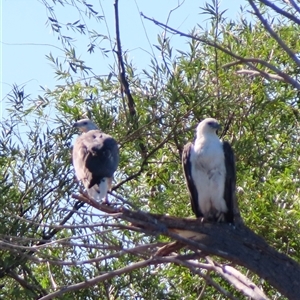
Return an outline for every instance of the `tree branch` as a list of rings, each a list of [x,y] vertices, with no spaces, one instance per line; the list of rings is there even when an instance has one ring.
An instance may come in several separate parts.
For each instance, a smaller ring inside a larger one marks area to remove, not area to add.
[[[271,27],[268,23],[266,19],[264,18],[255,4],[253,0],[249,0],[250,5],[251,5],[255,12],[255,14],[259,19],[265,28],[268,33],[273,37],[280,46],[288,55],[299,67],[300,65],[300,61],[297,57],[295,53],[289,48]],[[268,1],[260,0],[262,3],[266,2]]]
[[[108,280],[116,276],[117,276],[134,271],[134,270],[142,268],[150,265],[154,265],[158,263],[156,258],[150,258],[150,259],[131,264],[127,266],[107,273],[79,283],[65,287],[59,288],[61,289],[57,291],[40,298],[38,299],[41,300],[48,300],[61,296],[66,293],[70,292],[74,292],[97,284],[105,280]]]
[[[259,76],[263,75],[264,78],[271,80],[271,79],[285,82],[284,78],[275,74],[266,73],[262,74],[262,72],[258,71],[243,69],[241,70],[236,71],[236,74],[246,74],[252,76]]]
[[[194,273],[205,279],[208,283],[212,285],[220,292],[230,299],[237,299],[230,293],[219,286],[216,286],[216,283],[212,281],[210,277],[202,273],[200,269],[206,269],[210,271],[214,271],[218,273],[226,280],[245,295],[250,297],[255,300],[267,300],[268,298],[253,282],[234,268],[230,266],[217,264],[211,259],[207,256],[208,264],[200,263],[194,260],[185,260],[183,256],[176,256],[163,257],[160,262],[168,262],[187,267]]]
[[[231,261],[247,268],[265,279],[281,293],[290,299],[297,299],[300,292],[300,287],[298,278],[300,278],[300,265],[285,254],[280,253],[270,246],[259,236],[242,223],[235,227],[228,224],[220,223],[204,223],[194,219],[179,218],[133,211],[128,210],[124,208],[115,208],[100,204],[82,197],[83,201],[89,202],[94,207],[129,222],[138,227],[153,235],[162,234],[182,243],[192,250],[199,250]],[[74,195],[78,199],[79,196]]]
[[[117,52],[118,61],[120,69],[120,76],[119,76],[121,84],[122,90],[126,95],[128,100],[128,104],[129,112],[131,116],[135,116],[136,114],[134,99],[133,98],[130,91],[128,82],[126,78],[126,75],[124,63],[122,55],[122,51],[120,35],[119,20],[118,4],[118,0],[115,0],[114,6],[115,8],[115,15],[116,31],[116,35],[117,49],[116,54]]]
[[[293,15],[287,12],[282,9],[281,9],[273,3],[267,0],[258,0],[267,6],[271,7],[273,10],[282,15],[286,17],[297,24],[300,25],[300,20],[296,17]],[[293,1],[288,0],[291,2]]]
[[[203,268],[209,270],[210,270],[212,266],[207,264],[206,265],[189,261],[183,259],[179,256],[175,257],[171,256],[172,257],[164,257],[160,258],[160,263],[171,263],[188,268],[191,272],[203,278],[208,284],[212,286],[218,291],[229,299],[233,300],[237,300],[239,299],[233,296],[230,292],[226,290],[216,282],[208,275],[203,273],[201,270]]]
[[[300,8],[299,7],[294,0],[288,0],[288,2],[298,11],[296,12],[300,12]]]
[[[146,19],[151,21],[157,25],[163,28],[165,28],[178,35],[193,39],[210,46],[216,48],[225,53],[236,59],[241,63],[245,63],[247,65],[251,68],[256,70],[262,73],[263,71],[260,70],[255,67],[252,63],[258,63],[268,68],[276,73],[276,74],[285,79],[285,82],[290,84],[295,88],[299,90],[300,90],[300,84],[299,82],[269,63],[263,60],[255,58],[245,58],[238,55],[223,47],[216,43],[203,38],[199,38],[199,37],[184,33],[153,19],[149,18],[142,13],[140,14]]]
[[[11,270],[8,272],[8,276],[12,278],[18,282],[24,289],[29,291],[33,294],[35,298],[39,297],[43,295],[46,295],[47,293],[45,290],[40,287],[38,287],[28,283],[28,282],[19,276],[15,271]]]
[[[115,0],[114,6],[115,8],[115,12],[116,32],[117,50],[117,54],[119,66],[119,77],[121,85],[121,92],[123,96],[123,92],[124,92],[127,98],[128,107],[129,109],[129,113],[132,118],[133,126],[135,130],[139,128],[137,120],[136,115],[135,103],[129,88],[129,84],[126,78],[126,73],[123,59],[121,43],[120,34],[119,21],[118,0]],[[147,148],[141,137],[140,136],[138,140],[139,142],[140,153],[143,158],[147,155]]]

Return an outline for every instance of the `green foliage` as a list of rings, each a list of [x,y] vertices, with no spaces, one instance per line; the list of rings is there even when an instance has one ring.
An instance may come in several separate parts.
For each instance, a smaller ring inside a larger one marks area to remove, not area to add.
[[[156,47],[163,59],[160,64],[154,57],[149,58],[149,67],[141,72],[125,57],[126,75],[135,104],[136,116],[130,115],[126,97],[120,93],[118,70],[111,66],[111,74],[104,78],[97,77],[83,61],[76,57],[72,39],[61,34],[62,26],[52,14],[50,20],[52,29],[58,33],[65,48],[65,61],[61,62],[50,53],[46,58],[52,63],[59,85],[53,90],[44,90],[44,94],[33,100],[16,87],[9,99],[9,119],[3,125],[0,148],[1,239],[10,245],[1,247],[0,272],[1,298],[32,299],[55,290],[52,280],[58,286],[68,286],[123,267],[140,260],[144,256],[125,252],[115,256],[116,252],[145,244],[164,240],[125,230],[117,230],[108,225],[116,222],[112,217],[99,214],[92,209],[75,201],[70,195],[78,190],[78,185],[74,178],[70,154],[73,132],[70,124],[85,115],[94,120],[104,132],[110,132],[119,141],[121,160],[115,177],[116,193],[135,207],[144,211],[187,217],[192,214],[181,168],[181,152],[185,143],[193,139],[196,125],[202,119],[209,116],[217,118],[223,125],[222,137],[232,143],[237,161],[239,206],[245,223],[268,241],[270,245],[299,261],[300,242],[299,227],[300,214],[299,183],[299,94],[289,83],[246,74],[247,64],[235,61],[230,54],[195,40],[188,40],[189,50],[173,49],[170,39],[159,35]],[[74,294],[66,293],[63,299],[154,299],[190,299],[196,299],[205,284],[204,280],[192,274],[185,268],[172,265],[162,265],[143,268],[108,280]],[[205,5],[202,11],[210,16],[210,26],[203,36],[209,41],[213,41],[232,53],[245,58],[258,58],[269,63],[291,77],[297,77],[299,67],[267,32],[260,22],[250,20],[249,15],[242,15],[239,20],[228,21],[218,9],[217,1]],[[275,19],[274,28],[284,42],[297,54],[300,50],[298,28],[292,21]],[[82,1],[87,16],[101,21],[101,17],[92,6]],[[87,29],[78,21],[65,25],[85,35]],[[215,275],[213,279],[240,298],[239,293]],[[217,298],[217,292],[207,285],[204,299]],[[271,298],[276,296],[276,291],[264,283],[263,287]],[[96,49],[95,39],[89,46],[89,52]],[[253,274],[252,280],[258,284],[260,279]],[[113,203],[120,205],[121,201],[112,197]],[[34,244],[41,248],[35,256]],[[264,70],[265,66],[257,63],[257,69]],[[95,259],[94,263],[77,263]],[[105,36],[94,32],[94,36],[100,38]],[[191,32],[197,37],[197,27]],[[44,244],[50,239],[53,246]],[[93,76],[86,80],[86,74]],[[66,227],[52,227],[60,224]],[[81,80],[73,80],[77,75]]]

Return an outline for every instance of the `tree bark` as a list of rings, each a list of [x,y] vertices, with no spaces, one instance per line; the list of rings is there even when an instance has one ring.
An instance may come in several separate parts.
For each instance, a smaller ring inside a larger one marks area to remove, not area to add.
[[[277,291],[290,300],[295,300],[300,299],[300,264],[286,255],[269,246],[266,241],[241,222],[235,226],[225,223],[214,223],[202,222],[198,219],[179,218],[162,215],[151,214],[140,211],[133,211],[122,208],[115,208],[88,201],[90,205],[105,212],[112,214],[116,213],[116,217],[130,222],[135,226],[131,228],[142,229],[146,234],[153,235],[162,234],[185,245],[192,250],[200,250],[206,255],[214,255],[231,261],[236,264],[243,266],[250,270],[271,284]],[[73,194],[73,197],[87,201],[87,200]]]
[[[268,282],[283,295],[292,300],[300,299],[300,265],[295,261],[286,255],[269,246],[264,239],[256,234],[249,228],[241,223],[236,227],[228,224],[220,223],[204,223],[199,220],[178,218],[156,215],[151,215],[154,219],[158,221],[156,226],[165,226],[167,230],[164,234],[186,245],[193,250],[202,250],[208,254],[212,254],[229,260],[237,264],[247,268]],[[145,222],[145,217],[136,212],[124,211],[124,216],[130,216],[135,226],[139,226],[136,221],[140,219],[141,222]]]

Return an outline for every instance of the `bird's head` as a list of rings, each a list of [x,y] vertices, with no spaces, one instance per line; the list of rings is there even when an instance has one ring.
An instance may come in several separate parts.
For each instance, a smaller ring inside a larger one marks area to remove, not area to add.
[[[217,134],[217,130],[221,130],[221,126],[216,119],[212,118],[206,118],[198,124],[196,132],[197,132],[197,137],[200,136],[208,134]]]
[[[90,130],[94,130],[99,128],[90,120],[88,119],[82,119],[73,124],[73,128],[77,128],[82,132],[88,132]]]

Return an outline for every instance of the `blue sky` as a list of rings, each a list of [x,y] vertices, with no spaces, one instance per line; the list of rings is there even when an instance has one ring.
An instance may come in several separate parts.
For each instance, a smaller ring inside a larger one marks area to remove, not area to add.
[[[11,90],[13,84],[24,85],[25,94],[30,94],[32,98],[42,93],[40,86],[52,88],[58,83],[55,77],[54,70],[45,56],[51,51],[54,57],[62,57],[61,44],[46,23],[48,19],[48,14],[44,5],[39,0],[1,0],[1,6],[2,22],[0,39],[1,71],[0,84],[1,108],[0,112],[2,116],[5,105],[5,97]],[[140,12],[161,22],[166,22],[170,11],[176,7],[180,1],[162,0],[119,0],[119,6],[120,22],[123,51],[128,51],[129,57],[139,69],[147,68],[150,58],[145,50],[149,51],[152,45],[157,43],[157,36],[162,30],[152,23],[140,18]],[[200,15],[200,7],[204,6],[205,0],[186,0],[179,9],[174,11],[171,15],[169,21],[170,26],[188,33],[192,28],[198,24],[205,27],[207,15]],[[112,55],[109,59],[103,57],[99,52],[91,56],[87,51],[87,37],[76,35],[76,53],[93,68],[95,73],[102,75],[108,74],[108,65],[113,63]],[[113,0],[101,0],[103,14],[99,5],[100,1],[88,1],[94,4],[94,9],[106,18],[108,30],[104,22],[98,23],[94,22],[89,26],[106,35],[110,34],[113,39],[115,35]],[[54,6],[59,21],[66,22],[76,22],[79,18],[78,12],[70,7],[64,7]],[[240,5],[246,4],[246,0],[222,1],[220,10],[228,9],[226,16],[236,20]],[[180,37],[172,37],[172,43],[175,49],[182,49],[186,47],[187,39]],[[100,46],[109,47],[109,43],[104,43]],[[49,4],[53,5],[52,0],[48,0]],[[71,31],[65,34],[74,35]]]

